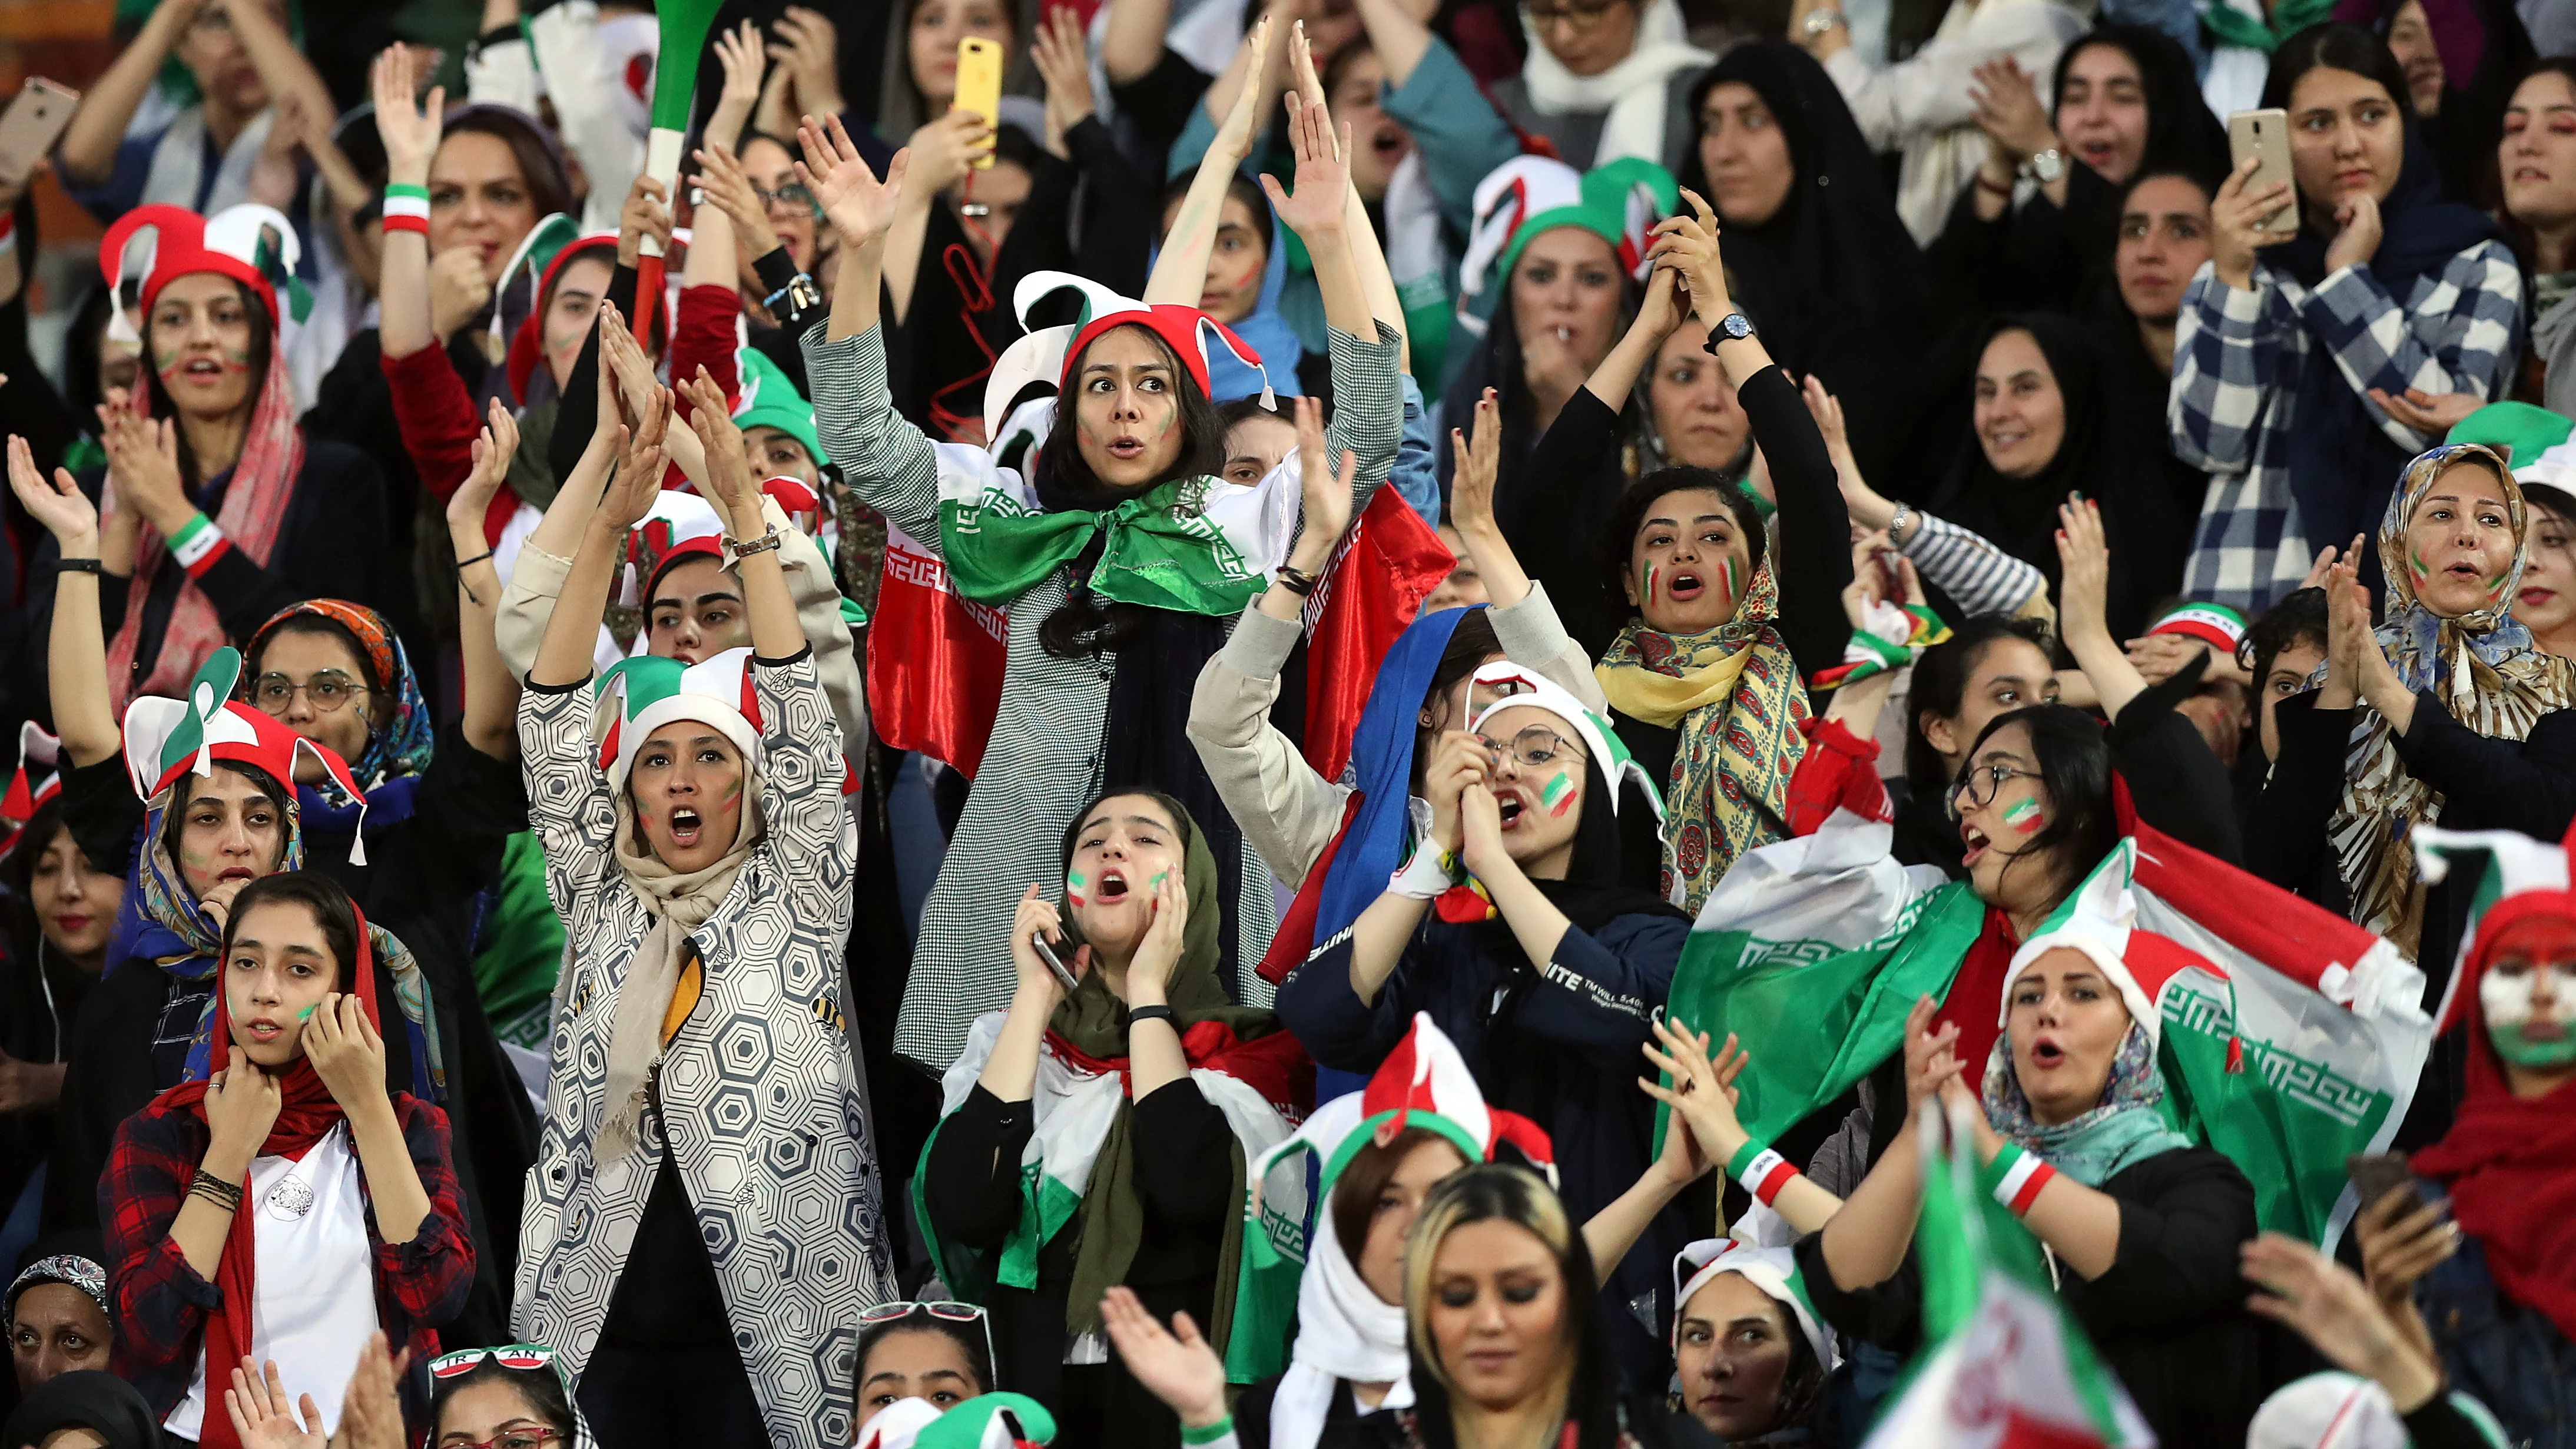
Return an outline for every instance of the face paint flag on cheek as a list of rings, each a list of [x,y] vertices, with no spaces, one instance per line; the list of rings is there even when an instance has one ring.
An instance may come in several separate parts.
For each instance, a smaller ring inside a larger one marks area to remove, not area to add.
[[[1640,601],[1641,606],[1653,600],[1658,569],[1656,564],[1648,561],[1643,571]]]
[[[2045,824],[2044,814],[2036,801],[2025,799],[2008,808],[2004,813],[2003,820],[2021,834],[2027,835],[2036,832]]]
[[[1560,817],[1571,807],[1577,794],[1576,788],[1569,773],[1561,773],[1550,780],[1542,791],[1542,803],[1548,807],[1551,817]]]
[[[1730,607],[1740,602],[1742,597],[1742,567],[1739,561],[1731,557],[1726,562],[1727,602]]]
[[[2553,963],[2516,973],[2491,968],[2480,978],[2479,995],[2492,1043],[2501,1057],[2516,1065],[2531,1068],[2561,1067],[2576,1061],[2576,1031],[2570,1031],[2569,1013],[2576,1005],[2576,968]],[[2543,974],[2549,976],[2553,1003],[2545,1017],[2536,1010],[2534,1000]]]
[[[1066,897],[1069,905],[1074,908],[1083,908],[1086,904],[1087,879],[1081,874],[1069,872],[1066,877]]]

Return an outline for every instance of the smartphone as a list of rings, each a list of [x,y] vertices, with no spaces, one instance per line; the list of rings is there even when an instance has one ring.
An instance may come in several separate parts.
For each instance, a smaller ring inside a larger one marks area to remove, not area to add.
[[[2248,159],[2258,160],[2258,168],[2245,179],[2244,188],[2249,192],[2276,182],[2293,185],[2290,200],[2258,229],[2270,234],[2287,235],[2297,232],[2299,219],[2291,167],[2289,126],[2286,111],[2276,108],[2232,112],[2228,121],[2232,167],[2241,168]]]
[[[1037,932],[1032,935],[1031,946],[1069,994],[1078,988],[1078,979],[1050,946],[1043,932]]]
[[[2347,1158],[2347,1175],[2355,1190],[2359,1205],[2365,1209],[2399,1188],[2408,1189],[2408,1200],[2399,1210],[2399,1217],[2416,1212],[2421,1206],[2420,1194],[2413,1191],[2413,1178],[2406,1156],[2401,1153],[2354,1153]]]
[[[0,181],[12,187],[23,185],[37,161],[50,152],[77,109],[80,94],[41,77],[30,77],[0,120]]]
[[[971,111],[982,117],[988,126],[997,125],[1003,70],[1003,52],[999,42],[970,36],[959,40],[956,84],[951,111]],[[995,156],[989,140],[972,163],[977,169],[989,169]]]

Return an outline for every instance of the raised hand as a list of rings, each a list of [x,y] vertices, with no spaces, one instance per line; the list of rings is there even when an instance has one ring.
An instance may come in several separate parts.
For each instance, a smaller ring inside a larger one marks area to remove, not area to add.
[[[1685,275],[1676,265],[1658,265],[1649,276],[1632,329],[1659,340],[1670,335],[1689,311]]]
[[[405,1449],[404,1425],[396,1388],[409,1358],[408,1351],[396,1356],[389,1353],[386,1335],[380,1330],[369,1336],[343,1397],[340,1432],[335,1441],[336,1449]]]
[[[446,503],[445,516],[450,526],[480,530],[491,501],[504,483],[519,444],[519,432],[515,419],[497,396],[490,403],[486,424],[471,447],[472,464],[468,476]]]
[[[2295,233],[2266,231],[2262,227],[2286,207],[2295,204],[2289,181],[2275,179],[2250,189],[2246,183],[2260,164],[2258,159],[2249,157],[2223,182],[2212,202],[2212,256],[2217,278],[2238,290],[2250,289],[2256,250],[2288,240]]]
[[[2107,640],[2106,610],[2109,554],[2097,502],[2069,494],[2069,501],[2059,506],[2060,527],[2055,538],[2062,566],[2060,612],[2063,633],[2098,634]]]
[[[846,109],[838,79],[837,28],[821,11],[792,3],[771,27],[781,39],[768,45],[768,52],[792,78],[799,109],[806,114],[836,114]]]
[[[1188,919],[1188,895],[1184,871],[1175,866],[1150,881],[1153,897],[1154,915],[1130,962],[1127,981],[1130,1004],[1162,1004],[1181,955]]]
[[[2400,1186],[2361,1208],[2354,1221],[2354,1231],[2361,1250],[2364,1278],[2373,1297],[2392,1311],[2412,1301],[2414,1285],[2436,1266],[2457,1253],[2461,1233],[2440,1202],[2421,1203],[2411,1186]]]
[[[1510,864],[1507,848],[1501,838],[1502,830],[1498,801],[1488,786],[1480,782],[1466,785],[1460,792],[1458,807],[1462,839],[1459,855],[1471,871],[1481,876],[1502,871]]]
[[[914,190],[910,194],[925,200],[962,182],[977,157],[991,151],[996,133],[991,119],[970,111],[954,110],[924,123],[911,136],[905,149],[913,161],[910,176]]]
[[[1937,1032],[1931,1029],[1938,1006],[1926,995],[1910,1010],[1905,1028],[1904,1047],[1906,1110],[1910,1121],[1923,1100],[1939,1095],[1947,1083],[1960,1079],[1963,1069],[1955,1053],[1960,1033],[1956,1023],[1942,1025]]]
[[[1491,777],[1495,753],[1476,736],[1459,729],[1445,730],[1433,747],[1432,757],[1424,772],[1423,797],[1433,808],[1432,841],[1445,850],[1456,852],[1462,849],[1461,797],[1466,788],[1480,786]]]
[[[1045,144],[1058,157],[1068,157],[1065,135],[1096,111],[1083,27],[1070,7],[1061,7],[1050,10],[1040,23],[1031,54],[1045,85]]]
[[[2292,1327],[2325,1357],[2346,1370],[2373,1378],[2389,1391],[2401,1413],[2415,1410],[2440,1390],[2440,1371],[2401,1331],[2358,1277],[2309,1245],[2280,1233],[2266,1233],[2240,1247],[2242,1274],[2265,1291],[2248,1298],[2249,1310]]]
[[[1970,93],[1974,123],[1995,143],[2003,148],[2015,163],[2060,144],[2048,111],[2037,94],[2032,80],[2007,53],[1974,66]]]
[[[630,428],[639,427],[646,412],[663,396],[663,390],[654,373],[653,364],[611,303],[603,303],[603,320],[616,313],[617,325],[602,327],[600,338],[601,375],[613,385],[618,415]]]
[[[722,140],[710,137],[706,145],[692,153],[700,169],[698,181],[704,197],[731,221],[742,257],[758,259],[777,249],[780,241],[757,191],[735,154]]]
[[[1476,404],[1472,438],[1452,428],[1452,441],[1455,460],[1450,503],[1450,522],[1462,535],[1473,538],[1498,530],[1493,505],[1499,466],[1500,424],[1496,389],[1486,388]]]
[[[322,1449],[326,1442],[323,1416],[310,1393],[301,1396],[299,1412],[291,1406],[274,1359],[262,1365],[247,1354],[230,1372],[231,1386],[225,1390],[225,1404],[243,1449]]]
[[[897,152],[881,182],[850,140],[836,114],[818,123],[810,115],[798,126],[797,137],[804,157],[795,164],[799,178],[809,189],[842,242],[855,249],[867,248],[881,241],[899,206],[909,162],[909,151]]]
[[[1010,948],[1019,992],[1047,1002],[1049,1010],[1065,994],[1062,984],[1032,946],[1033,938],[1042,934],[1079,981],[1089,960],[1089,946],[1084,946],[1068,959],[1061,948],[1064,941],[1061,913],[1055,903],[1045,897],[1039,885],[1031,884],[1016,907],[1011,928]]]
[[[1101,1306],[1103,1326],[1132,1375],[1176,1413],[1185,1429],[1206,1429],[1225,1419],[1225,1368],[1186,1312],[1176,1313],[1169,1332],[1146,1310],[1130,1288],[1110,1287]]]
[[[1651,1023],[1655,1041],[1641,1045],[1641,1052],[1656,1069],[1672,1079],[1672,1086],[1641,1077],[1639,1087],[1688,1123],[1702,1153],[1722,1165],[1749,1141],[1735,1110],[1740,1095],[1732,1084],[1750,1058],[1731,1033],[1714,1059],[1709,1054],[1710,1037],[1660,1017]]]
[[[31,447],[24,438],[13,434],[8,438],[8,469],[12,490],[25,509],[56,538],[63,557],[95,557],[98,551],[99,515],[67,469],[58,468],[50,484],[34,463]]]
[[[1318,568],[1328,561],[1349,524],[1352,512],[1352,486],[1357,463],[1355,452],[1345,448],[1338,473],[1332,468],[1328,453],[1321,400],[1308,395],[1293,399],[1300,454],[1302,518],[1301,547],[1312,538],[1320,551],[1314,555]]]
[[[1312,80],[1313,68],[1300,21],[1293,36],[1291,54],[1300,86],[1285,97],[1288,114],[1288,132],[1296,159],[1295,193],[1283,191],[1275,178],[1265,174],[1260,181],[1280,221],[1312,245],[1341,235],[1349,213],[1348,151],[1350,138],[1347,126],[1336,132],[1318,82]]]
[[[681,388],[693,406],[688,423],[705,452],[707,470],[717,495],[714,501],[726,516],[734,538],[747,542],[765,531],[760,482],[752,476],[740,431],[731,418],[726,398],[703,364],[693,378],[684,382]]]
[[[1249,54],[1249,62],[1234,102],[1211,144],[1210,154],[1232,165],[1238,165],[1250,154],[1255,128],[1261,77],[1265,72],[1272,27],[1271,17],[1266,11],[1246,37],[1244,45]]]
[[[655,238],[661,251],[667,253],[671,243],[673,223],[665,187],[648,174],[639,174],[631,185],[621,210],[620,219],[618,257],[620,265],[634,266],[642,253],[642,241],[647,235]]]
[[[731,30],[717,30],[712,45],[722,69],[722,86],[703,133],[709,140],[732,144],[760,100],[766,63],[760,31],[752,21],[744,20]]]
[[[196,510],[186,496],[179,470],[175,426],[171,420],[155,420],[133,410],[123,389],[112,389],[99,411],[103,447],[108,456],[110,475],[118,497],[136,509],[167,537],[177,531]]]
[[[416,98],[422,56],[399,42],[379,54],[371,64],[370,79],[376,127],[388,157],[388,184],[424,185],[442,134],[444,88],[432,88],[424,104]]]

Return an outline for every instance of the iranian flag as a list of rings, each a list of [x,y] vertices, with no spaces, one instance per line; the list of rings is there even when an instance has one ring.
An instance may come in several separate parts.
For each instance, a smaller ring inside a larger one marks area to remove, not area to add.
[[[1863,1449],[2149,1449],[2157,1442],[2128,1396],[2059,1301],[2032,1236],[1982,1184],[1963,1123],[1951,1133],[1954,1146],[1939,1143],[1941,1120],[1927,1107],[1923,1120],[1925,1184],[1915,1239],[1923,1278],[1924,1346]]]
[[[2254,1180],[2262,1225],[2330,1246],[2354,1209],[2343,1169],[2348,1153],[2384,1150],[2409,1106],[2431,1040],[2421,973],[2382,938],[2137,822],[2122,793],[2121,816],[2130,833],[2059,913],[2107,890],[2128,899],[2129,925],[2196,957],[2196,969],[2172,969],[2148,995],[2162,1021],[2159,1058],[2168,1090],[2165,1109],[2178,1130],[2227,1154]],[[1986,908],[1967,883],[1892,860],[1890,827],[1843,807],[1812,835],[1766,845],[1741,859],[1704,904],[1677,970],[1667,1009],[1698,1030],[1738,1034],[1754,1055],[1739,1084],[1743,1122],[1756,1139],[1772,1140],[1900,1052],[1906,1012],[1921,994],[1940,1000],[1984,927]]]
[[[1304,606],[1303,619],[1308,645],[1304,751],[1309,765],[1326,781],[1340,780],[1350,757],[1353,738],[1377,675],[1377,665],[1418,614],[1422,603],[1456,566],[1450,550],[1392,486],[1380,486],[1348,530]]]
[[[891,748],[919,751],[972,777],[979,766],[1000,701],[1006,669],[1007,612],[971,602],[954,591],[945,562],[901,530],[889,525],[878,605],[868,636],[866,678],[871,719],[877,735]]]

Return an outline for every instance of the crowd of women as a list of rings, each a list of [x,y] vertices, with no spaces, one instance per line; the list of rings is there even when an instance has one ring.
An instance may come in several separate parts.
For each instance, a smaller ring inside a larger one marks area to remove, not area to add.
[[[648,114],[692,5],[488,0],[458,57],[280,0],[164,0],[136,11],[44,168],[107,229],[53,370],[29,335],[38,218],[26,186],[1,187],[1,717],[18,749],[0,812],[0,1316],[15,1355],[0,1446],[538,1444],[1475,1446],[1858,1445],[1962,1306],[1931,1222],[1944,1153],[2015,1219],[2132,1422],[2166,1445],[2576,1445],[2576,587],[2576,33],[2548,0],[1903,3],[1415,0],[727,6],[707,41],[678,172]],[[2289,174],[2230,159],[2228,113],[2285,112]],[[988,42],[1008,60],[997,115],[956,103]],[[2314,1114],[2249,1136],[2239,1097]],[[2225,911],[2161,904],[2189,879]]]

